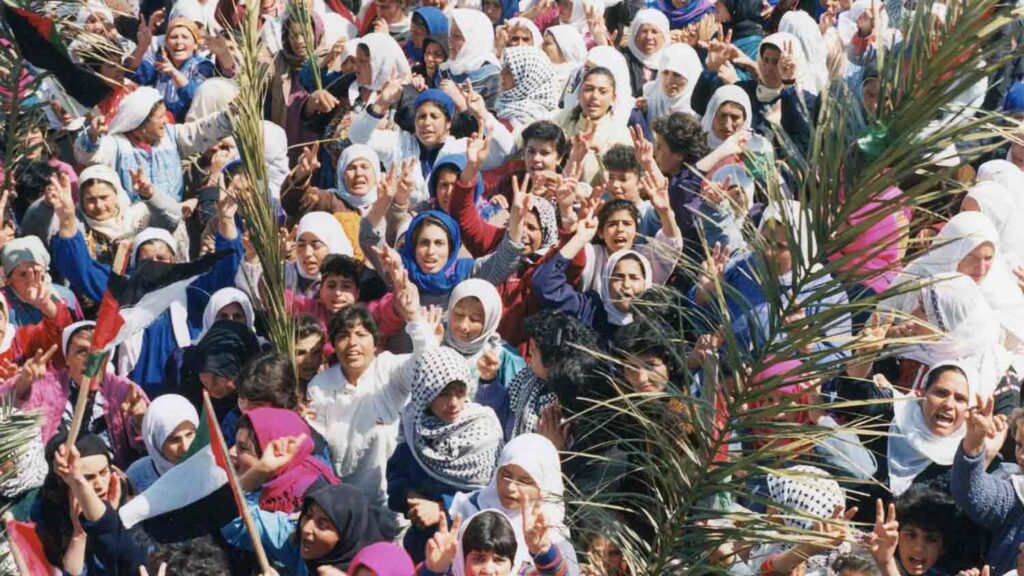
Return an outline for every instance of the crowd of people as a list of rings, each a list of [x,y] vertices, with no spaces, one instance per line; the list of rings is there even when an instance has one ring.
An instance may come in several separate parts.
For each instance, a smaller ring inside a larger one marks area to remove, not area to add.
[[[722,522],[749,512],[818,537],[716,543],[700,563],[738,574],[940,575],[1014,572],[1024,557],[1024,431],[1017,360],[1024,348],[1024,235],[1013,223],[1024,210],[1024,146],[1009,138],[984,158],[960,158],[958,144],[933,162],[961,168],[938,217],[911,208],[897,182],[835,228],[857,231],[852,242],[827,256],[816,249],[807,207],[794,200],[792,159],[812,156],[819,112],[841,91],[867,126],[880,114],[879,51],[899,48],[915,8],[896,0],[517,0],[263,0],[257,4],[220,0],[90,0],[47,7],[73,60],[115,86],[99,105],[86,109],[51,76],[17,99],[34,107],[6,128],[22,152],[6,161],[2,208],[1,388],[19,412],[41,414],[40,435],[6,469],[0,492],[17,519],[32,523],[54,573],[94,576],[166,569],[168,574],[257,574],[251,550],[258,540],[277,574],[324,576],[640,575],[605,529],[575,521],[574,505],[596,491],[644,491],[640,472],[608,451],[598,464],[571,456],[605,447],[571,421],[589,398],[652,397],[664,404],[666,433],[685,439],[703,430],[677,397],[700,396],[707,365],[721,346],[755,351],[790,337],[794,324],[817,335],[794,354],[723,375],[725,381],[772,388],[755,408],[773,414],[765,429],[787,424],[835,430],[769,474],[735,475],[756,497],[718,502]],[[203,397],[208,396],[253,521],[212,509],[129,526],[120,513],[142,494],[161,495],[162,479],[208,441]],[[113,272],[129,274],[142,262],[184,263],[216,251],[222,255],[142,330],[118,345],[97,378],[87,376],[98,311]],[[234,136],[242,61],[235,33],[248,10],[257,10],[267,87],[262,125],[267,186],[253,191]],[[270,310],[263,263],[240,210],[244,194],[265,194],[279,221],[287,310]],[[960,122],[974,111],[1024,113],[1024,71],[1014,60],[957,96],[958,111],[936,121]],[[718,438],[715,465],[726,466],[733,454],[784,444],[755,430],[741,439]],[[706,320],[681,330],[661,309],[638,304],[653,294]],[[292,316],[294,355],[271,342],[268,315]],[[929,26],[941,32],[957,8],[940,2],[924,8]],[[618,516],[641,535],[659,531],[641,511],[621,509]],[[826,381],[806,377],[811,360],[843,368]],[[932,248],[912,259],[905,249],[911,236],[933,236]],[[727,400],[715,397],[715,434],[728,430]],[[81,394],[87,394],[81,435],[67,442]],[[860,416],[882,423],[883,433],[847,429]],[[1023,39],[1013,26],[1001,38],[1008,52]],[[828,259],[836,273],[802,277]],[[796,309],[779,330],[776,311]],[[25,82],[44,72],[29,65]]]

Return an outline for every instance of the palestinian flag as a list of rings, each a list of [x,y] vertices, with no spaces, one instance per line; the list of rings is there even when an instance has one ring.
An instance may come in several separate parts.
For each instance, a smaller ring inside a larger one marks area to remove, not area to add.
[[[6,537],[20,575],[37,575],[52,574],[61,572],[50,564],[46,557],[34,523],[16,521],[10,516],[5,516]]]
[[[117,345],[146,328],[184,294],[187,286],[197,278],[211,269],[218,260],[232,254],[232,249],[208,255],[190,263],[166,263],[154,261],[144,261],[137,263],[133,273],[128,277],[112,273],[109,278],[106,290],[97,313],[96,325],[89,358],[85,371],[87,377],[95,376],[106,363],[107,352]]]
[[[69,95],[88,108],[95,106],[110,96],[114,90],[113,86],[97,74],[82,65],[73,62],[65,47],[65,41],[60,35],[54,21],[36,13],[4,4],[0,4],[3,17],[13,34],[21,56],[34,66],[50,71]]]
[[[186,455],[147,489],[119,509],[119,517],[127,530],[140,523],[144,531],[155,540],[162,543],[185,541],[218,530],[239,516],[242,502],[240,493],[232,489],[235,483],[229,480],[233,477],[226,445],[208,398],[204,393],[206,400],[195,437]]]

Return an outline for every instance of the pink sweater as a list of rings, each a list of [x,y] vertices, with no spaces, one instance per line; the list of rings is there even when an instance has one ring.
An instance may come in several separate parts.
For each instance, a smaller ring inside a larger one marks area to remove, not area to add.
[[[145,447],[139,430],[136,430],[133,420],[121,411],[121,405],[126,399],[133,382],[126,378],[108,372],[98,387],[104,399],[105,418],[114,453],[114,463],[124,469],[139,454],[145,454]],[[70,379],[68,371],[64,369],[57,370],[51,367],[43,377],[32,385],[27,397],[15,400],[15,407],[24,412],[39,409],[43,417],[41,439],[45,445],[58,431],[70,393],[69,385]],[[0,386],[0,394],[6,394],[13,390],[14,377]]]
[[[296,316],[304,314],[309,315],[319,320],[325,335],[324,358],[329,364],[334,362],[334,350],[329,335],[329,327],[331,316],[325,309],[318,298],[312,298],[290,290],[286,290],[286,300],[292,314]],[[375,322],[377,323],[381,341],[381,350],[389,338],[400,332],[405,327],[405,322],[395,311],[393,305],[394,295],[389,292],[380,298],[366,304]]]

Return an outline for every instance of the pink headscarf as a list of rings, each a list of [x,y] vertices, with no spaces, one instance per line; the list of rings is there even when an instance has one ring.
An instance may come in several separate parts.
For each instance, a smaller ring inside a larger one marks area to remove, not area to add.
[[[261,451],[266,450],[272,441],[284,437],[306,434],[307,438],[302,442],[295,457],[286,465],[278,471],[274,477],[263,485],[259,500],[259,507],[266,511],[291,513],[301,509],[303,496],[308,488],[321,478],[331,485],[337,484],[338,480],[332,469],[312,455],[314,447],[310,434],[310,429],[298,414],[289,410],[277,408],[257,408],[244,413],[252,423],[255,439],[259,444]]]
[[[795,374],[803,364],[800,360],[787,360],[775,362],[773,358],[769,358],[765,361],[773,363],[771,365],[754,376],[753,381],[754,384],[760,384],[780,375],[787,375],[784,379],[786,385],[773,389],[779,393],[792,394],[802,394],[805,388],[801,383],[799,374]]]
[[[880,195],[878,200],[869,202],[850,216],[847,223],[851,228],[869,219],[876,219],[875,223],[865,230],[855,239],[830,256],[830,260],[847,259],[839,265],[843,272],[854,270],[858,270],[858,280],[879,294],[887,289],[895,278],[902,270],[901,264],[903,252],[900,242],[909,224],[910,210],[906,208],[891,211],[879,220],[879,212],[902,196],[902,191],[895,187],[890,187]]]
[[[410,576],[415,573],[415,567],[410,557],[401,547],[389,542],[378,542],[361,549],[353,560],[348,569],[347,574],[355,574],[358,567],[364,567],[370,569],[378,576]]]

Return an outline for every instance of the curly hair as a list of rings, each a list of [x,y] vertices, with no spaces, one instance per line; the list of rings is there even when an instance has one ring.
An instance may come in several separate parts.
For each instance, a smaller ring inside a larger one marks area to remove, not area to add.
[[[581,355],[580,348],[589,349],[597,349],[597,340],[594,332],[575,317],[559,312],[547,310],[526,319],[524,325],[526,332],[536,347],[543,364],[548,367],[553,367],[562,362]]]
[[[647,355],[652,355],[664,361],[669,370],[669,378],[671,382],[681,382],[685,367],[685,357],[675,340],[679,336],[674,336],[657,323],[644,319],[637,319],[632,323],[619,329],[615,335],[613,347],[621,356],[634,358]]]
[[[602,162],[606,170],[611,170],[625,172],[632,172],[638,174],[642,174],[642,167],[637,160],[633,147],[622,144],[617,144],[610,147],[604,154],[602,158]]]
[[[667,116],[656,119],[652,126],[653,131],[664,140],[666,144],[674,153],[682,155],[684,163],[693,165],[711,152],[701,122],[691,115],[680,112],[676,112]]]

